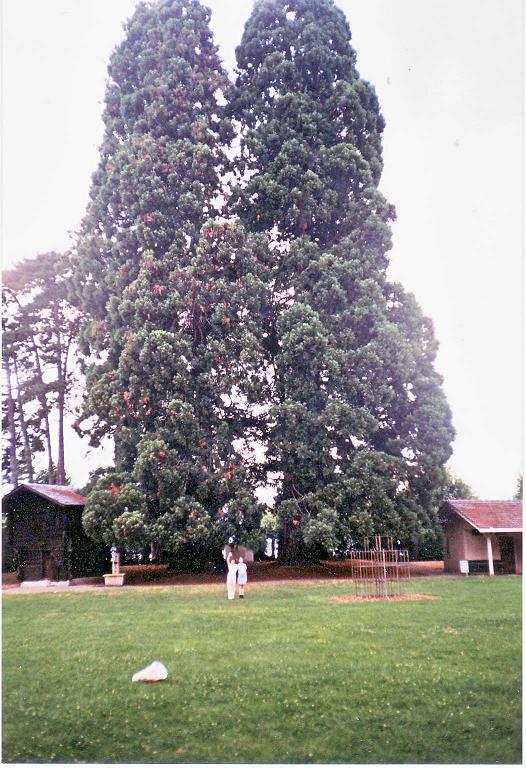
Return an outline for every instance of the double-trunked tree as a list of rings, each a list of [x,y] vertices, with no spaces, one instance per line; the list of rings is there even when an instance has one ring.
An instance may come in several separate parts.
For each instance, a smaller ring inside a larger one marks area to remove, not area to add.
[[[81,336],[89,385],[81,424],[96,441],[109,434],[115,440],[115,468],[92,484],[85,511],[86,531],[106,542],[173,553],[184,560],[202,560],[230,539],[258,546],[263,531],[256,487],[270,481],[277,492],[272,525],[279,536],[281,557],[290,561],[342,550],[363,534],[388,532],[407,542],[436,536],[435,510],[453,435],[449,412],[433,362],[436,351],[432,328],[412,297],[386,278],[393,209],[380,193],[382,119],[374,89],[358,76],[346,16],[329,0],[265,0],[256,4],[237,51],[238,77],[233,87],[222,70],[208,24],[208,13],[197,0],[163,0],[155,5],[139,5],[110,63],[101,156],[74,261],[73,295],[88,317]]]

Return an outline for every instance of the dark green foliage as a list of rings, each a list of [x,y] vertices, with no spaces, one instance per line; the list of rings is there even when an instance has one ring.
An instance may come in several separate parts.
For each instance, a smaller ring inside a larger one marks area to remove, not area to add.
[[[34,481],[35,483],[40,484],[38,483],[47,484],[48,482],[48,473],[47,468],[39,471],[35,474]],[[64,485],[71,485],[71,479],[67,473],[64,479]],[[52,466],[53,476],[57,475],[56,474],[56,468],[54,465]]]
[[[117,482],[111,474],[99,480],[90,492],[84,520],[88,531],[102,540],[131,548],[149,542],[154,552],[195,559],[187,548],[218,552],[230,537],[260,546],[259,509],[252,492],[253,477],[236,441],[260,436],[252,409],[262,398],[267,383],[260,372],[261,349],[258,338],[266,298],[265,283],[269,257],[265,239],[248,238],[242,229],[221,216],[220,176],[229,166],[223,149],[233,134],[221,103],[230,86],[220,64],[208,25],[209,12],[195,0],[165,0],[154,5],[140,5],[127,27],[127,37],[112,56],[104,117],[106,133],[76,256],[72,292],[91,318],[82,331],[83,352],[99,357],[87,367],[88,394],[83,417],[96,416],[95,424],[87,425],[94,443],[107,434],[115,436]]]
[[[272,0],[257,3],[245,29],[241,45],[237,48],[238,74],[231,112],[242,124],[242,161],[238,167],[240,173],[257,171],[247,184],[236,190],[237,209],[245,222],[262,231],[277,226],[281,235],[296,237],[306,233],[324,248],[352,234],[368,220],[387,221],[394,212],[376,189],[382,168],[380,136],[384,126],[374,89],[358,76],[355,65],[356,55],[349,43],[350,32],[345,15],[330,2],[305,0]]]
[[[377,189],[381,171],[381,135],[384,125],[373,88],[359,77],[346,19],[330,0],[269,0],[257,3],[237,50],[238,76],[230,113],[241,123],[241,162],[232,207],[251,230],[268,232],[275,256],[270,283],[272,322],[266,345],[274,370],[273,404],[269,413],[268,468],[283,474],[276,500],[283,556],[289,560],[319,556],[320,552],[343,552],[366,533],[393,533],[407,544],[438,536],[437,504],[453,434],[450,412],[441,389],[441,379],[433,367],[436,348],[431,322],[423,316],[413,297],[386,278],[387,254],[391,240],[389,224],[395,212]]]
[[[115,543],[140,548],[145,539],[147,506],[145,494],[123,473],[109,473],[99,480],[88,496],[84,511],[83,520],[85,531],[95,540],[108,545]]]
[[[238,76],[232,88],[220,65],[208,26],[208,14],[196,0],[165,0],[151,5],[141,4],[127,27],[127,37],[112,56],[104,117],[106,130],[88,209],[74,261],[72,292],[89,318],[80,336],[86,358],[88,393],[84,412],[94,444],[106,434],[115,438],[119,493],[110,491],[111,475],[99,479],[90,493],[85,522],[95,536],[124,545],[150,544],[155,551],[192,559],[198,549],[213,552],[229,538],[256,546],[264,531],[278,531],[284,559],[315,559],[325,553],[343,553],[367,533],[391,533],[416,550],[440,539],[437,515],[453,433],[450,414],[434,364],[436,346],[431,322],[422,314],[414,298],[386,277],[394,210],[379,191],[383,121],[373,87],[359,76],[347,21],[331,0],[266,0],[256,3],[237,52]],[[255,502],[255,487],[270,479],[278,489],[275,515],[258,526],[261,509]],[[234,125],[240,129],[240,152],[233,162],[226,160]]]
[[[83,225],[83,235],[79,241],[73,281],[75,298],[88,309],[93,320],[83,329],[85,351],[111,348],[115,357],[121,352],[124,338],[116,337],[114,322],[106,323],[108,304],[114,311],[124,288],[137,278],[142,258],[162,261],[165,268],[172,268],[174,261],[180,266],[191,251],[204,221],[212,212],[219,187],[218,172],[226,163],[221,146],[232,134],[220,106],[221,94],[230,87],[219,62],[208,25],[209,12],[195,0],[166,0],[154,5],[140,4],[126,27],[127,37],[111,57],[104,115],[105,130],[98,171],[94,174],[90,203]]]
[[[468,484],[461,479],[454,476],[449,472],[446,472],[446,486],[443,495],[443,499],[451,499],[455,498],[460,499],[475,499],[477,498]]]
[[[412,558],[422,560],[442,560],[444,552],[444,541],[443,526],[447,519],[441,513],[442,504],[448,499],[460,498],[467,499],[477,498],[467,484],[462,480],[452,475],[446,467],[442,472],[435,474],[436,480],[434,486],[427,480],[427,487],[431,489],[429,496],[429,504],[432,512],[429,518],[429,523],[425,530],[418,536],[414,536],[408,544]]]

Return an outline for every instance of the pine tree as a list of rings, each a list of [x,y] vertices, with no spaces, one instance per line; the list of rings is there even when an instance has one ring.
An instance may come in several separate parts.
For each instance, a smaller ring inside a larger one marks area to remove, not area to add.
[[[386,278],[394,209],[377,190],[382,168],[381,139],[384,123],[373,87],[358,76],[347,20],[331,0],[266,0],[256,3],[237,52],[238,76],[229,111],[241,126],[241,159],[231,205],[249,230],[267,233],[274,258],[269,274],[269,330],[264,343],[272,368],[272,407],[268,413],[267,470],[280,473],[277,501],[282,557],[291,560],[344,550],[364,534],[388,533],[413,543],[437,532],[436,495],[444,483],[444,469],[453,436],[450,414],[434,364],[436,348],[431,322],[423,316],[414,298]]]
[[[132,548],[148,541],[157,555],[164,551],[190,562],[218,552],[229,537],[249,543],[258,535],[259,508],[254,499],[249,464],[238,442],[260,426],[252,411],[266,383],[258,372],[260,325],[269,257],[264,238],[247,237],[242,228],[221,216],[221,175],[229,168],[225,150],[233,131],[221,105],[230,86],[219,61],[208,24],[210,13],[195,0],[164,0],[152,5],[140,4],[126,28],[126,38],[112,56],[104,117],[106,127],[100,161],[74,262],[73,293],[90,319],[81,333],[86,358],[88,393],[83,416],[96,418],[90,427],[93,441],[111,433],[116,445],[115,469],[96,480],[86,503],[85,524],[92,537]]]
[[[23,448],[25,471],[30,482],[33,475],[33,456],[45,447],[47,455],[47,483],[65,484],[64,422],[66,409],[75,383],[74,350],[80,319],[79,314],[67,300],[66,280],[69,264],[65,255],[51,252],[27,259],[5,273],[3,290],[5,357],[6,364],[11,367],[14,377],[16,397],[16,422]],[[53,412],[57,417],[57,463],[55,468],[52,459],[50,417]]]

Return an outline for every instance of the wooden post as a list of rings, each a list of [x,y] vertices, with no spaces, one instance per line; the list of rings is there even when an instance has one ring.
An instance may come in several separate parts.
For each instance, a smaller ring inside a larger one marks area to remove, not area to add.
[[[385,551],[382,547],[382,596],[386,598],[388,594],[387,587],[387,575],[386,562]]]
[[[486,540],[488,560],[489,575],[494,576],[494,570],[493,555],[492,548],[491,535],[486,533]]]

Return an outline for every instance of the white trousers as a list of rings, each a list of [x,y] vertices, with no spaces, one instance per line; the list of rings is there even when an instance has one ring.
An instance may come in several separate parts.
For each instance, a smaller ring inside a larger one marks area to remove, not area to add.
[[[227,587],[228,599],[235,599],[236,591],[236,585],[235,574],[234,574],[232,579],[229,575],[227,578]]]

